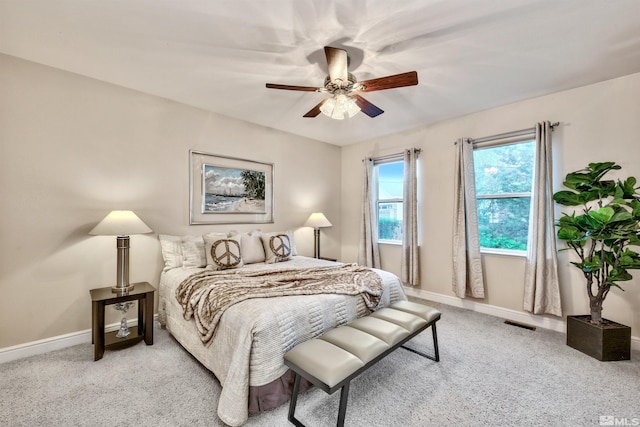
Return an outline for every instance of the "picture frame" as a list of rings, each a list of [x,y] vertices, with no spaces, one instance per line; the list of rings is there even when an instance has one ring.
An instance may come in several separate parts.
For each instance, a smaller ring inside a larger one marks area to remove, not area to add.
[[[209,224],[220,224],[273,223],[274,219],[273,186],[274,164],[206,153],[190,149],[190,225]]]

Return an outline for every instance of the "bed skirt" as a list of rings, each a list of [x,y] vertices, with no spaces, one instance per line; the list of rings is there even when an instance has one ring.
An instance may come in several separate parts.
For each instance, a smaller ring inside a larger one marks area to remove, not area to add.
[[[257,386],[249,386],[249,393],[248,409],[250,415],[254,415],[260,412],[276,408],[289,401],[291,397],[295,375],[294,371],[288,370],[284,375],[268,384]],[[300,388],[300,392],[304,392],[313,387],[312,383],[301,377]]]

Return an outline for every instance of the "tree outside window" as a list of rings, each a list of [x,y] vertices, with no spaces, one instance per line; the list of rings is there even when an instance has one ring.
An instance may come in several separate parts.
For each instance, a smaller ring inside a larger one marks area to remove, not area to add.
[[[404,161],[393,161],[374,165],[377,178],[378,234],[379,241],[390,243],[402,243],[403,198],[404,165]]]
[[[474,149],[474,165],[480,241],[481,248],[520,251],[526,251],[527,246],[534,161],[535,161],[535,146],[534,141],[522,142]]]

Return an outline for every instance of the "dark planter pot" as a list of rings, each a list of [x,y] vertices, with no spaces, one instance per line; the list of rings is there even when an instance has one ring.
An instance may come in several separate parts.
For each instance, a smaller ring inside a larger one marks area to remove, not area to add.
[[[604,319],[602,325],[595,325],[590,322],[590,315],[579,315],[577,316],[567,316],[567,345],[584,353],[600,361],[607,361],[630,360],[631,338],[631,328],[621,324]]]

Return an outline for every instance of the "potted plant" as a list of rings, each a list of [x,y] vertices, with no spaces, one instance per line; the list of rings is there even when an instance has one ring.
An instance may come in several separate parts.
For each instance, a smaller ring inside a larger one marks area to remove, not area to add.
[[[579,268],[584,276],[590,307],[590,316],[567,316],[567,344],[599,360],[630,360],[631,328],[602,318],[603,303],[612,287],[622,289],[619,283],[633,279],[628,270],[640,269],[640,255],[629,247],[640,247],[640,195],[636,191],[636,178],[630,177],[623,181],[606,180],[604,175],[613,170],[620,170],[621,166],[613,162],[589,163],[587,168],[567,174],[563,185],[569,189],[554,193],[554,199],[559,205],[580,207],[570,214],[566,213],[556,222],[558,239],[565,242],[568,250],[573,251],[580,261],[570,263]]]

